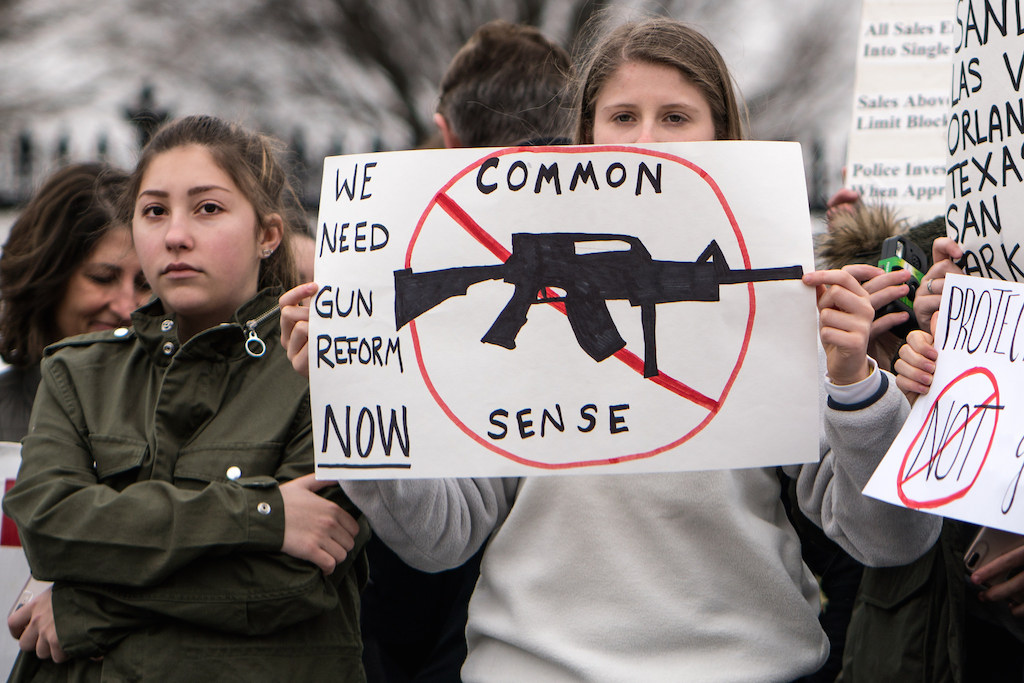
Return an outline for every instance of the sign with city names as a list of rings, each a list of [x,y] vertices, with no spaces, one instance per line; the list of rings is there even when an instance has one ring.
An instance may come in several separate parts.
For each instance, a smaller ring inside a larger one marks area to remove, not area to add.
[[[1024,105],[1021,89],[1024,84],[1024,10],[1019,0],[994,3],[981,0],[958,0],[954,21],[954,52],[951,89],[952,107],[946,140],[948,157],[946,222],[948,236],[957,241],[965,252],[962,264],[965,274],[1018,282],[1024,281],[1024,228],[1019,219],[1024,210]]]

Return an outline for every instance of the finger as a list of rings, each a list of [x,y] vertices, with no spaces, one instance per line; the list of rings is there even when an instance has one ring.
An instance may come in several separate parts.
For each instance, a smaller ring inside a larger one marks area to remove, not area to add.
[[[894,365],[898,387],[905,393],[912,392],[918,394],[925,394],[929,391],[933,378],[933,374],[919,370],[910,365],[904,359],[898,359]]]
[[[325,550],[321,547],[316,549],[312,554],[311,561],[326,575],[330,575],[336,569],[338,562],[334,555]]]
[[[996,557],[976,569],[972,574],[972,580],[979,584],[987,582],[1010,571],[1024,567],[1024,546],[1020,546]],[[1006,582],[1012,585],[1014,581],[1024,589],[1024,575],[1019,575]]]
[[[802,276],[802,282],[808,286],[838,285],[844,288],[855,290],[860,287],[858,280],[850,273],[843,270],[831,269],[829,270],[819,270],[806,273]]]
[[[922,329],[929,327],[929,322],[940,307],[941,297],[937,296],[926,295],[923,291],[919,289],[913,303],[915,316],[919,327]]]
[[[282,308],[280,317],[281,335],[281,343],[286,349],[289,348],[291,336],[293,335],[295,326],[303,322],[308,322],[309,318],[309,308],[302,306],[290,306]]]
[[[919,352],[915,348],[909,344],[904,344],[900,349],[898,355],[900,360],[904,362],[907,369],[909,372],[918,371],[933,375],[936,367],[935,361]]]
[[[308,345],[308,334],[309,326],[308,321],[301,320],[295,322],[287,341],[286,349],[286,353],[288,357],[294,360],[297,356],[303,353],[303,349]]]
[[[932,244],[933,263],[937,264],[941,261],[948,259],[954,261],[959,260],[963,255],[963,251],[957,242],[947,237],[941,237],[934,240]]]
[[[931,315],[930,320],[929,327],[932,339],[933,340],[936,333],[937,326],[938,322],[938,312],[936,311]]]
[[[819,317],[819,329],[822,334],[827,330],[835,330],[839,332],[855,334],[863,336],[866,344],[867,335],[870,331],[872,315],[846,311],[838,307],[830,307],[822,310]]]
[[[823,312],[828,309],[833,309],[852,315],[868,324],[875,314],[875,310],[868,295],[858,284],[854,283],[858,290],[851,290],[841,286],[830,287],[828,291],[819,302],[819,310]]]
[[[53,641],[50,645],[50,649],[52,660],[57,664],[66,662],[69,658],[61,647],[55,637]]]
[[[994,602],[1003,601],[1012,601],[1019,604],[1024,593],[1024,576],[1018,575],[999,583],[979,594],[979,598],[985,601],[990,601]]]
[[[906,322],[910,319],[910,314],[904,311],[900,311],[884,315],[872,321],[870,335],[874,337],[885,332],[891,331],[893,328]]]
[[[354,539],[359,533],[360,529],[358,521],[350,513],[339,506],[337,506],[336,520],[347,536],[353,539],[354,546]],[[353,546],[347,546],[349,550]]]
[[[860,283],[868,293],[874,293],[892,287],[905,286],[913,276],[912,272],[903,269],[899,269],[889,272],[883,272]]]
[[[286,328],[289,330],[298,323],[309,320],[309,308],[304,306],[290,306],[283,309],[281,313],[281,322],[282,328]]]
[[[48,640],[40,635],[36,638],[35,645],[35,652],[37,657],[41,660],[46,660],[51,658],[51,652]]]
[[[309,282],[297,286],[281,295],[279,299],[279,305],[283,309],[289,306],[296,306],[300,305],[302,301],[314,295],[318,289],[316,282]]]
[[[888,286],[869,293],[869,300],[873,310],[878,311],[893,302],[901,298],[908,296],[910,292],[909,286],[905,284],[897,284],[899,285]]]
[[[905,375],[901,374],[897,374],[896,379],[897,386],[913,405],[913,397],[917,395],[923,395],[928,393],[929,387],[918,382],[912,380]]]
[[[866,335],[861,333],[853,332],[833,327],[826,327],[819,332],[823,346],[836,348],[838,353],[845,357],[854,357],[859,359],[866,355]]]
[[[853,276],[859,283],[863,283],[877,277],[886,275],[884,270],[876,266],[868,264],[857,263],[844,266],[841,270]],[[888,274],[890,279],[903,277],[898,271],[894,271]]]
[[[28,624],[31,616],[31,609],[27,605],[23,605],[9,616],[7,621],[9,630],[12,636],[17,639],[21,636]]]
[[[932,362],[929,370],[934,371],[934,361],[936,361],[938,356],[938,352],[934,345],[934,336],[919,330],[913,330],[908,336],[906,342],[908,353],[912,352],[917,355],[907,359],[920,357]],[[919,363],[918,367],[923,367]]]

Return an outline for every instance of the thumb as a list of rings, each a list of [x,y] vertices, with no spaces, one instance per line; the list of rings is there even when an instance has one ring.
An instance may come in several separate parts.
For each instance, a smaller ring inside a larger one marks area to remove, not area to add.
[[[930,332],[934,340],[936,332],[938,319],[938,310],[931,316],[930,323]]]

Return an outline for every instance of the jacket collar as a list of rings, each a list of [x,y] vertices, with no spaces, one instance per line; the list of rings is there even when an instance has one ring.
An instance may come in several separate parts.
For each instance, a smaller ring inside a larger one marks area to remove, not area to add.
[[[157,298],[132,313],[132,331],[151,358],[168,361],[182,348],[189,354],[201,357],[216,356],[226,358],[242,357],[246,355],[245,343],[249,335],[248,323],[252,320],[257,333],[264,344],[278,343],[271,329],[277,325],[278,315],[276,309],[280,288],[264,288],[238,309],[229,321],[203,331],[197,334],[183,345],[177,337],[177,314],[166,312],[161,301]]]

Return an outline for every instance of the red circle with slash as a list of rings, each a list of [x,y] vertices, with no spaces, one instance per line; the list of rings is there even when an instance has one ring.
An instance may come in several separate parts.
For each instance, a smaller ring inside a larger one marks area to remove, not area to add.
[[[1000,411],[995,409],[990,431],[982,435],[980,421],[968,449],[981,438],[981,443],[985,443],[983,455],[978,459],[976,469],[967,470],[968,480],[963,485],[950,491],[944,488],[941,493],[930,496],[912,495],[907,490],[923,476],[926,481],[949,445],[958,438],[962,447],[967,437],[968,426],[975,420],[982,420],[986,408],[998,407],[1000,398],[997,380],[992,372],[981,366],[964,371],[939,392],[933,402],[921,427],[911,442],[900,465],[897,482],[897,495],[906,506],[918,509],[929,509],[939,507],[965,496],[976,482],[992,448]],[[940,435],[938,413],[940,403],[945,395],[956,387],[960,394],[973,394],[980,401],[964,403],[971,411],[959,426],[951,432],[948,418],[946,427]],[[935,439],[944,439],[923,465],[914,453],[919,443],[923,449],[931,432],[928,427],[935,423]],[[969,453],[964,455],[964,467]]]
[[[699,423],[677,438],[661,446],[643,451],[610,457],[559,463],[545,462],[519,455],[486,439],[464,423],[438,391],[425,364],[415,319],[409,323],[418,366],[428,391],[446,416],[466,435],[489,450],[519,464],[539,469],[556,470],[607,465],[648,458],[673,449],[689,440],[704,429],[720,411],[744,361],[749,346],[756,309],[753,283],[747,282],[746,286],[749,305],[738,356],[718,396],[709,397],[662,372],[645,379],[706,409],[707,413]],[[404,263],[404,268],[411,268],[413,252],[427,219],[436,208],[446,213],[503,262],[510,256],[508,249],[489,235],[448,196],[447,192],[460,180],[490,159],[515,154],[557,154],[615,152],[652,157],[682,165],[692,171],[707,184],[717,199],[728,221],[740,252],[742,269],[750,269],[750,259],[744,239],[733,212],[717,183],[702,169],[692,162],[676,155],[654,150],[624,146],[588,145],[584,147],[523,147],[507,148],[485,156],[459,172],[439,190],[422,214],[410,239]],[[624,348],[613,356],[643,376],[643,360]]]

